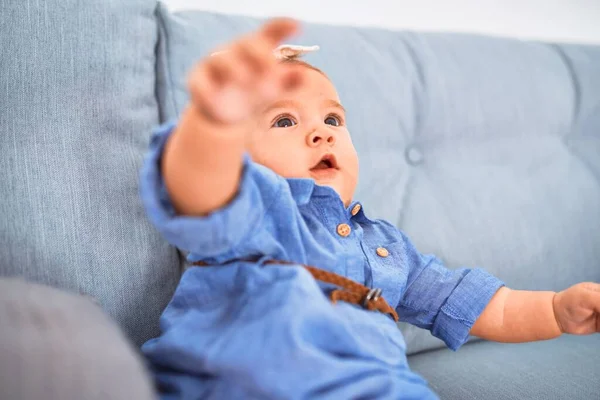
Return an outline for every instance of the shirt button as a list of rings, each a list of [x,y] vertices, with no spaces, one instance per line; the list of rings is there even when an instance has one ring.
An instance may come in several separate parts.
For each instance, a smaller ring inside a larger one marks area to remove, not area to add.
[[[351,212],[352,216],[356,216],[360,210],[361,209],[361,205],[360,204],[357,204],[352,208]]]
[[[384,258],[389,256],[389,253],[387,249],[383,247],[378,247],[376,251],[377,255]]]
[[[344,223],[337,225],[337,232],[340,236],[345,237],[349,236],[351,231],[351,229],[349,225]]]

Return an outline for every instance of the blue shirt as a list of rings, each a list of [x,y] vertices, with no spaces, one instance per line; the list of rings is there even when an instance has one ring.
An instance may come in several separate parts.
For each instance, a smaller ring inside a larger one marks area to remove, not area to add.
[[[237,195],[227,206],[205,217],[176,216],[163,183],[159,166],[164,145],[175,124],[169,122],[156,130],[141,174],[141,195],[150,220],[171,244],[188,253],[188,260],[227,265],[208,267],[191,267],[185,271],[171,301],[161,317],[161,336],[144,344],[142,350],[152,367],[163,398],[313,398],[334,399],[357,398],[437,398],[423,379],[411,371],[407,364],[405,342],[395,322],[386,315],[343,302],[332,304],[324,294],[325,287],[300,266],[264,265],[265,260],[281,260],[311,265],[342,275],[368,286],[382,288],[385,299],[397,312],[401,320],[429,330],[454,351],[466,342],[474,322],[503,283],[481,269],[447,270],[435,256],[420,254],[402,231],[386,221],[369,219],[363,206],[355,201],[346,208],[334,189],[317,185],[310,179],[285,179],[245,157],[243,175]],[[340,223],[351,227],[348,236],[338,234]],[[259,262],[240,261],[254,258]]]

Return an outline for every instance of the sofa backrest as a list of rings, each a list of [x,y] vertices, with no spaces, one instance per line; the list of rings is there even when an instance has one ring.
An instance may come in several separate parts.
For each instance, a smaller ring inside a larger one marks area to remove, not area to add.
[[[0,192],[0,276],[16,276],[92,296],[121,324],[137,344],[157,334],[158,318],[170,297],[179,277],[180,261],[177,252],[167,245],[147,221],[138,194],[138,177],[142,159],[147,149],[152,127],[158,123],[158,111],[155,93],[156,2],[152,0],[49,0],[41,2],[2,0],[0,4]]]
[[[516,288],[559,289],[581,280],[600,280],[600,52],[597,47],[545,44],[467,35],[427,34],[307,24],[299,43],[320,45],[322,50],[306,59],[325,70],[339,89],[362,166],[358,194],[370,216],[392,220],[411,237],[422,252],[438,254],[449,266],[483,266]],[[169,13],[160,6],[158,28],[154,0],[49,0],[36,6],[19,0],[2,0],[0,14],[6,23],[0,26],[0,171],[0,275],[21,277],[94,296],[138,344],[156,334],[159,314],[168,301],[180,275],[181,258],[148,223],[138,196],[138,172],[153,126],[178,115],[187,100],[185,80],[188,69],[215,46],[260,24],[256,19],[199,12]],[[410,352],[441,345],[434,338],[411,327],[403,326]]]

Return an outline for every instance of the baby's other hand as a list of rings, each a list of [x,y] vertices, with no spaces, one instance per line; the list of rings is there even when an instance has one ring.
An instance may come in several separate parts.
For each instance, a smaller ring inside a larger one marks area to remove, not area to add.
[[[272,53],[280,42],[292,35],[298,30],[298,23],[290,19],[278,18],[265,23],[260,29],[231,43],[215,54],[206,58],[197,65],[190,75],[188,83],[193,105],[211,122],[219,124],[236,124],[250,117],[256,109],[273,100],[281,91],[295,86],[299,83],[300,75],[278,63]]]
[[[589,282],[577,284],[565,290],[558,293],[554,296],[553,303],[554,313],[559,327],[563,333],[582,335],[590,334],[600,332],[600,284]]]

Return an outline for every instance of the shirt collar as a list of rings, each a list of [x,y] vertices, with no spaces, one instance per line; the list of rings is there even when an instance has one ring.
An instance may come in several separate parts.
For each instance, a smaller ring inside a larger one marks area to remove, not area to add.
[[[304,205],[309,202],[314,190],[316,185],[314,180],[310,179],[298,178],[289,178],[285,180],[288,182],[291,192],[293,198],[298,205]]]
[[[325,197],[339,198],[339,195],[332,188],[325,186],[317,185],[313,179],[303,178],[287,178],[286,180],[290,188],[292,196],[299,206],[306,205],[314,196]]]
[[[311,198],[316,197],[325,197],[334,198],[339,200],[339,195],[331,187],[317,185],[313,179],[301,178],[287,178],[286,180],[290,188],[291,193],[294,200],[298,206],[303,206],[310,202]],[[346,212],[352,217],[361,215],[364,217],[364,212],[363,205],[358,201],[355,200],[350,203],[349,207],[346,207]],[[356,207],[356,211],[353,215],[353,213]]]
[[[293,198],[298,206],[303,206],[310,202],[312,197],[327,197],[339,199],[339,195],[331,187],[317,185],[313,179],[301,178],[286,178]],[[360,201],[353,200],[346,209],[346,211],[351,218],[354,217],[369,220],[364,213],[364,207]]]

